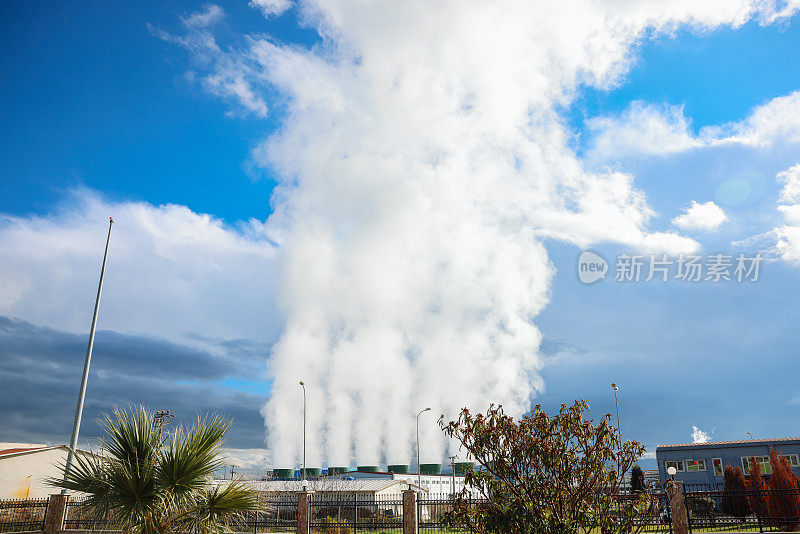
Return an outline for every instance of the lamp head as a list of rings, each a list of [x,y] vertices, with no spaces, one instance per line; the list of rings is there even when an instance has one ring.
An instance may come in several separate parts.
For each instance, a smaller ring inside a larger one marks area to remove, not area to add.
[[[300,382],[299,380],[299,385],[304,386],[304,382],[301,380]]]
[[[611,386],[616,392],[618,389],[616,383],[612,382]]]
[[[671,476],[674,476],[677,472],[676,468],[672,466],[667,469],[667,474]]]
[[[423,411],[430,411],[431,409],[432,408],[428,407]]]

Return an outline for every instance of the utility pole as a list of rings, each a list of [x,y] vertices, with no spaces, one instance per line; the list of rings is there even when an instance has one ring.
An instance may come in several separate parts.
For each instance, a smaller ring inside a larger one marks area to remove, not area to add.
[[[303,465],[301,475],[301,480],[306,480],[306,391],[304,382],[302,380],[298,383],[300,384],[303,390]]]
[[[613,388],[614,392],[616,412],[616,415],[618,427],[618,431],[620,435],[620,440],[622,440],[622,435],[620,423],[619,412],[618,402],[617,395],[618,388],[616,384],[617,383],[612,382],[611,387]]]
[[[70,444],[64,474],[65,480],[71,469],[77,445],[87,384],[90,365],[98,315],[104,276],[108,254],[113,218],[110,217],[107,238],[98,287],[86,354],[81,383],[78,398]],[[66,495],[67,489],[62,489],[61,493]]]

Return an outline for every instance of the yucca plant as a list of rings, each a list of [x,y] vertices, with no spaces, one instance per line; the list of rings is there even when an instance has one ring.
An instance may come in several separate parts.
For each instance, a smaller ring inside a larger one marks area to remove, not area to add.
[[[82,514],[101,524],[110,524],[127,532],[146,534],[181,532],[212,533],[229,531],[228,526],[240,521],[245,513],[260,509],[257,494],[238,479],[222,487],[213,483],[212,473],[223,466],[220,447],[231,422],[216,416],[200,418],[190,427],[178,426],[169,432],[153,419],[155,414],[140,406],[126,410],[116,409],[112,415],[104,415],[101,420],[105,435],[101,440],[103,455],[76,455],[70,472],[62,479],[50,479],[49,484],[88,495],[79,507]]]

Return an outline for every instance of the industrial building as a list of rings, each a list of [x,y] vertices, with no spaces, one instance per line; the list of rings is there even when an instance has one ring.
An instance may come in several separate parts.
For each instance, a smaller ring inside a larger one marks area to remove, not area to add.
[[[800,438],[774,438],[772,439],[728,441],[669,445],[658,446],[656,449],[659,477],[662,483],[668,479],[667,469],[673,466],[676,470],[675,479],[688,484],[720,484],[724,482],[724,468],[729,465],[740,467],[746,476],[749,470],[749,459],[754,456],[760,464],[763,473],[767,478],[771,472],[769,457],[770,447],[787,458],[794,473],[800,476]]]
[[[57,446],[48,446],[41,444],[9,443],[0,443],[0,499],[24,499],[45,498],[54,493],[61,491],[45,482],[49,478],[58,478],[63,476],[63,472],[60,466],[65,463],[69,448],[65,445]],[[92,454],[85,451],[78,450],[78,454]]]
[[[403,481],[388,479],[341,479],[324,477],[306,481],[305,489],[314,492],[317,499],[336,498],[357,498],[360,502],[394,498],[399,498],[403,491],[411,489],[424,494],[423,489],[414,484],[409,484]],[[304,490],[304,482],[299,480],[269,480],[271,481],[248,482],[250,487],[270,499],[279,499],[284,498],[289,501],[296,501],[297,493]],[[218,481],[222,485],[230,483],[230,481]]]
[[[311,479],[317,478],[346,481],[350,480],[361,481],[378,480],[402,482],[416,487],[419,483],[420,489],[430,494],[445,495],[462,492],[464,485],[464,470],[475,465],[470,462],[455,463],[455,472],[443,473],[441,464],[422,464],[420,475],[411,471],[410,465],[404,464],[395,464],[387,466],[387,470],[382,470],[380,466],[370,465],[359,466],[354,470],[348,467],[328,467],[327,469],[313,468],[306,468],[306,478]],[[299,479],[301,474],[299,470],[293,469],[274,469],[272,476],[277,481]]]
[[[444,474],[440,464],[421,464],[421,474],[412,473],[409,465],[389,465],[387,471],[380,471],[374,466],[362,466],[358,469],[347,473],[343,475],[359,480],[379,479],[400,481],[412,484],[419,484],[421,488],[432,494],[445,494],[458,493],[464,489],[464,477],[456,468],[456,473]]]

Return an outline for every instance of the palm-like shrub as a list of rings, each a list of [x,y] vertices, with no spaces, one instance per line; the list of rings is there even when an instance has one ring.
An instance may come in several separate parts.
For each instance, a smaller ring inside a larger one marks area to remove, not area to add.
[[[169,432],[154,421],[154,414],[141,406],[127,410],[115,410],[113,415],[104,415],[102,422],[106,436],[101,440],[103,455],[76,456],[70,472],[62,479],[50,479],[52,485],[86,494],[79,512],[99,522],[109,523],[126,532],[145,534],[181,532],[213,533],[227,531],[227,525],[237,522],[245,512],[256,510],[260,507],[257,494],[238,480],[223,487],[213,483],[211,474],[222,466],[220,447],[231,422],[217,417],[200,418],[190,427],[179,426]]]

